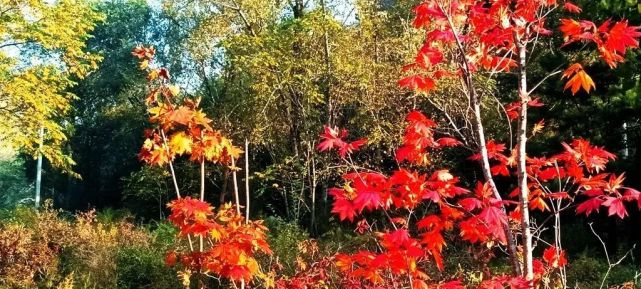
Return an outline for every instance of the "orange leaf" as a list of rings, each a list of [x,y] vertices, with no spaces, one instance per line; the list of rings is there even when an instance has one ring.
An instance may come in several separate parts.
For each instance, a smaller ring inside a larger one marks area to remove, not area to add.
[[[588,93],[593,89],[595,89],[595,85],[591,77],[586,73],[581,65],[577,63],[570,66],[563,74],[562,79],[569,78],[565,86],[564,85],[564,90],[570,88],[573,95],[575,95],[581,88]]]
[[[169,113],[169,119],[174,122],[184,125],[188,125],[188,123],[192,120],[193,116],[194,115],[192,110],[185,106],[180,106],[178,109]]]
[[[541,132],[543,129],[545,125],[545,121],[543,120],[541,120],[535,124],[532,129],[532,135],[535,135]]]

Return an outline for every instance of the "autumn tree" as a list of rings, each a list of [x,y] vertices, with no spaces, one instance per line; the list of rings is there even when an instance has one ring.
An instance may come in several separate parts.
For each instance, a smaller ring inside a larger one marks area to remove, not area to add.
[[[97,67],[100,57],[86,51],[85,44],[97,22],[104,18],[86,1],[62,1],[50,2],[46,1],[0,1],[1,16],[0,21],[0,117],[3,121],[0,125],[0,139],[6,145],[33,155],[41,153],[55,166],[69,172],[73,163],[71,157],[64,152],[63,145],[66,139],[66,128],[70,124],[63,119],[70,108],[70,102],[75,96],[67,90],[75,84],[75,80],[81,79]],[[38,148],[41,141],[44,142],[42,148]],[[41,128],[44,132],[40,135]]]
[[[144,75],[139,72],[136,59],[131,56],[130,51],[140,42],[153,36],[155,44],[163,44],[167,40],[161,32],[164,27],[158,23],[159,16],[146,2],[135,0],[123,0],[102,2],[95,4],[96,9],[105,15],[105,19],[95,27],[91,38],[86,43],[88,51],[101,54],[104,58],[99,68],[82,80],[71,90],[77,97],[72,103],[73,109],[69,114],[73,121],[73,133],[69,138],[68,145],[76,162],[75,171],[83,176],[82,180],[69,181],[62,176],[55,185],[55,189],[60,192],[57,197],[57,205],[70,210],[83,208],[89,203],[99,208],[119,205],[124,197],[129,197],[124,206],[140,212],[139,217],[149,217],[142,208],[158,208],[157,204],[146,207],[139,204],[161,197],[166,201],[168,194],[157,195],[149,193],[152,189],[132,191],[135,179],[121,180],[142,167],[140,162],[130,156],[137,154],[142,142],[140,138],[145,126],[144,104],[139,98],[140,92],[145,89]],[[149,212],[153,216],[157,216],[158,212]],[[132,198],[135,193],[140,198]]]
[[[528,55],[537,49],[541,38],[551,35],[547,17],[553,13],[579,13],[581,8],[570,2],[542,1],[450,1],[428,0],[415,7],[415,27],[427,30],[425,43],[412,63],[403,68],[408,75],[399,81],[400,86],[428,96],[442,84],[457,83],[458,93],[466,99],[469,109],[460,111],[470,134],[465,134],[450,115],[442,117],[451,128],[445,132],[438,130],[438,123],[414,109],[407,116],[401,144],[393,153],[397,168],[377,170],[354,162],[352,155],[369,143],[367,139],[350,139],[348,131],[327,125],[316,148],[321,151],[336,151],[344,171],[340,185],[328,191],[333,199],[332,211],[342,221],[356,222],[356,231],[372,236],[373,248],[336,254],[330,258],[343,277],[332,285],[343,288],[465,288],[467,281],[451,275],[438,280],[429,269],[445,270],[444,249],[448,244],[447,237],[453,235],[468,243],[472,249],[489,248],[478,253],[487,262],[498,248],[506,246],[513,273],[488,273],[471,285],[483,288],[503,288],[566,287],[565,268],[568,261],[561,240],[561,212],[571,210],[587,216],[606,207],[608,216],[624,218],[629,214],[624,204],[633,203],[640,207],[641,192],[624,185],[624,176],[606,171],[607,164],[616,158],[613,154],[580,138],[559,145],[557,152],[541,157],[527,156],[527,141],[545,128],[543,121],[528,126],[527,108],[544,106],[542,102],[531,95],[541,84],[555,76],[565,81],[563,88],[573,94],[592,91],[596,85],[576,58],[528,86]],[[269,251],[260,222],[249,222],[241,217],[235,162],[241,154],[228,139],[210,126],[211,121],[199,108],[200,100],[182,96],[179,88],[172,83],[168,69],[153,65],[154,48],[138,47],[133,52],[141,61],[139,66],[148,72],[149,93],[145,101],[153,124],[139,156],[146,163],[168,167],[178,199],[170,203],[171,221],[180,229],[188,250],[168,254],[167,263],[173,264],[180,260],[184,269],[207,274],[213,273],[243,285],[261,274],[253,254]],[[607,21],[598,26],[590,21],[562,18],[559,30],[566,46],[577,43],[596,46],[599,56],[612,68],[621,62],[628,48],[638,46],[639,28],[624,21]],[[515,124],[515,134],[504,140],[489,139],[484,128],[483,99],[492,95],[481,82],[514,71],[515,102],[499,103],[511,130]],[[205,200],[205,163],[232,164],[228,168],[233,174],[235,207],[225,206],[217,214]],[[445,150],[464,145],[473,150],[468,159],[480,163],[482,176],[475,185],[466,186],[449,169],[434,165],[434,156]],[[181,156],[200,166],[200,200],[183,197],[173,164]],[[553,240],[545,240],[531,221],[530,211],[549,212],[554,223]],[[256,29],[238,4],[228,8],[245,24],[243,38],[254,40]],[[516,183],[508,192],[502,192],[496,184],[498,178]],[[293,279],[283,278],[276,283],[284,289],[296,280],[327,281],[310,278]],[[534,256],[534,239],[546,246],[540,259]],[[304,42],[288,39],[275,42],[284,46],[280,51]],[[323,279],[322,269],[313,266],[313,275]],[[376,222],[367,220],[370,212],[381,216]],[[266,287],[273,287],[271,278],[265,278]],[[247,41],[237,49],[250,49]],[[433,102],[446,115],[441,103]],[[327,91],[319,90],[319,95],[326,96]],[[276,77],[265,71],[264,77]]]
[[[523,286],[531,288],[540,277],[533,255],[533,228],[530,215],[531,210],[551,210],[555,217],[555,229],[560,230],[560,212],[569,208],[571,202],[580,196],[589,197],[577,207],[577,213],[589,213],[602,207],[609,207],[609,215],[623,218],[627,214],[623,203],[640,199],[638,191],[624,187],[622,176],[601,173],[614,155],[579,138],[565,147],[566,153],[547,158],[527,157],[526,146],[528,139],[543,129],[542,120],[529,127],[527,113],[529,107],[539,107],[543,104],[531,95],[539,86],[550,78],[559,75],[567,81],[564,87],[574,95],[581,90],[589,93],[596,85],[576,58],[563,70],[561,66],[531,84],[527,71],[529,57],[542,43],[542,38],[550,36],[548,16],[562,9],[568,18],[562,18],[558,29],[564,39],[563,47],[578,43],[595,46],[601,59],[613,69],[623,61],[627,48],[638,48],[639,28],[628,24],[625,20],[608,20],[599,25],[587,20],[575,20],[573,14],[581,12],[581,8],[571,2],[545,1],[444,1],[435,0],[422,2],[414,10],[416,14],[414,26],[427,29],[426,40],[414,63],[404,68],[415,73],[399,81],[400,85],[426,94],[448,79],[460,79],[462,92],[469,104],[469,110],[466,114],[477,153],[470,158],[480,162],[484,180],[475,190],[478,200],[458,204],[470,213],[479,208],[484,209],[478,216],[489,231],[467,232],[476,225],[465,222],[460,224],[461,235],[473,242],[483,241],[487,234],[507,246],[515,274],[523,278]],[[516,102],[505,104],[503,108],[509,122],[516,121],[514,146],[508,146],[487,138],[481,104],[486,90],[477,84],[479,79],[513,71],[516,76]],[[386,176],[355,173],[344,177],[349,187],[336,193],[334,211],[341,214],[342,219],[352,219],[355,213],[379,208],[386,210],[390,203],[386,198],[391,187],[391,203],[398,207],[394,200],[396,173],[388,180]],[[397,150],[395,159],[422,165],[429,164],[429,149],[459,145],[458,140],[447,138],[433,140],[431,130],[436,125],[430,120],[414,113],[408,116],[409,125],[404,140],[404,145]],[[516,177],[517,185],[509,197],[519,197],[513,212],[508,212],[507,207],[510,202],[499,191],[494,181],[497,176]],[[558,258],[562,255],[559,232],[555,232],[556,239],[545,259],[563,270]],[[404,232],[402,239],[381,244],[388,250],[409,241],[402,250],[415,250],[418,245]],[[349,150],[352,144],[340,141],[346,135],[326,131],[324,137]],[[519,219],[518,240],[508,221],[508,214]],[[382,282],[380,275],[368,271],[363,277],[374,283]],[[440,197],[430,195],[422,197],[418,196],[440,204]],[[455,123],[448,117],[453,128],[465,140]],[[451,211],[441,205],[441,214],[451,215]],[[549,182],[563,183],[556,190]],[[410,273],[409,280],[423,278]],[[401,179],[403,184],[418,177]],[[419,177],[419,184],[422,189],[425,181]],[[367,268],[370,264],[362,262],[358,265]],[[393,234],[400,234],[395,224]],[[438,254],[431,253],[439,264]],[[486,208],[484,198],[490,199]],[[320,149],[333,148],[330,144]],[[447,181],[436,176],[434,180]],[[402,266],[392,270],[405,270]],[[449,198],[458,193],[448,193]],[[457,180],[448,176],[446,180]],[[404,193],[418,193],[413,190]]]
[[[256,259],[257,254],[272,254],[266,239],[267,228],[262,225],[262,221],[249,221],[249,195],[246,195],[245,214],[241,213],[240,199],[236,173],[239,169],[234,165],[242,150],[233,145],[231,141],[210,125],[211,121],[199,107],[200,100],[181,96],[179,86],[173,84],[168,69],[154,64],[155,48],[139,46],[133,49],[132,54],[139,59],[139,68],[147,73],[148,92],[144,100],[152,127],[145,132],[145,139],[139,154],[139,159],[150,165],[164,167],[170,172],[176,199],[166,205],[172,211],[168,218],[179,231],[178,237],[187,245],[177,244],[176,250],[167,253],[166,264],[173,267],[179,260],[183,285],[188,288],[194,274],[199,287],[204,287],[211,275],[215,278],[225,278],[235,286],[239,285],[242,289],[256,277],[264,278]],[[233,172],[235,202],[222,205],[216,212],[205,199],[207,191],[205,177],[207,168],[206,163],[228,165]],[[200,168],[200,188],[197,199],[192,198],[190,192],[181,191],[173,163],[182,155]]]

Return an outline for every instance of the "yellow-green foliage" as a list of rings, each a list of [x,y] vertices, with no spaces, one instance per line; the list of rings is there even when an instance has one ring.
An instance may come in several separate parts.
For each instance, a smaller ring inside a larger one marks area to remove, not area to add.
[[[38,151],[39,131],[42,126],[46,132],[42,153],[56,166],[69,171],[73,162],[61,149],[66,138],[63,117],[70,108],[70,101],[75,97],[66,90],[74,85],[73,79],[81,79],[97,67],[100,56],[85,52],[85,43],[96,23],[104,17],[92,9],[90,3],[84,0],[60,0],[56,1],[34,0],[0,0],[0,93],[0,142],[4,145],[35,155]]]
[[[210,95],[215,103],[213,113],[217,126],[234,133],[249,137],[252,143],[266,146],[275,151],[291,146],[291,137],[302,143],[315,139],[328,118],[328,101],[331,105],[333,123],[350,122],[349,129],[357,128],[359,135],[365,135],[373,141],[388,144],[395,142],[402,111],[410,110],[417,101],[406,101],[412,95],[398,87],[397,82],[402,76],[401,66],[412,61],[421,40],[421,33],[415,33],[406,15],[412,5],[411,1],[398,1],[396,10],[384,12],[378,8],[378,1],[369,0],[349,1],[327,1],[327,10],[320,9],[319,5],[308,5],[300,15],[292,15],[291,7],[284,1],[262,0],[222,1],[201,0],[193,1],[173,0],[167,2],[167,10],[187,29],[188,39],[182,46],[199,67],[204,81],[209,81],[206,71],[213,60],[224,54],[216,69],[221,71],[215,89],[207,82],[202,92]],[[334,7],[354,7],[353,16],[339,15]]]

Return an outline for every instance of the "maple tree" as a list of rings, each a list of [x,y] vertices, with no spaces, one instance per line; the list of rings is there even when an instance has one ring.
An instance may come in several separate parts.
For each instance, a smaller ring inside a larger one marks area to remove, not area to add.
[[[615,158],[612,154],[581,139],[563,145],[565,151],[551,157],[534,158],[527,155],[526,146],[529,137],[543,130],[545,122],[541,120],[528,129],[527,108],[543,106],[538,98],[532,98],[533,91],[550,77],[561,74],[573,96],[582,90],[588,93],[597,87],[580,62],[573,63],[566,69],[553,71],[532,86],[528,86],[527,59],[540,43],[540,38],[551,36],[547,16],[562,8],[568,14],[581,13],[580,7],[568,1],[544,0],[451,1],[427,0],[416,6],[414,26],[426,30],[425,41],[413,63],[403,68],[411,74],[399,81],[399,85],[425,95],[435,89],[440,81],[453,78],[462,80],[463,92],[470,103],[476,153],[469,158],[480,162],[484,178],[472,193],[457,186],[457,179],[446,170],[437,170],[428,177],[405,167],[393,172],[391,178],[376,172],[360,172],[351,164],[355,171],[344,176],[345,186],[330,191],[335,200],[332,212],[338,214],[340,219],[352,221],[365,211],[384,210],[391,226],[379,235],[380,253],[366,251],[351,255],[340,255],[338,266],[368,282],[370,286],[392,286],[397,278],[406,278],[412,288],[428,288],[428,277],[416,264],[432,258],[438,268],[443,268],[440,254],[445,243],[441,232],[457,228],[462,239],[472,243],[501,244],[507,247],[512,263],[514,276],[495,276],[483,282],[480,288],[532,288],[546,274],[558,269],[562,288],[566,286],[563,266],[567,263],[560,239],[561,213],[579,202],[575,212],[588,215],[604,206],[608,208],[608,215],[623,218],[628,214],[624,202],[639,202],[639,191],[623,186],[624,176],[603,172],[607,163]],[[640,28],[628,25],[627,20],[615,21],[609,20],[597,27],[592,21],[563,18],[558,29],[564,37],[564,46],[577,42],[595,45],[601,59],[613,68],[623,61],[627,49],[639,47]],[[516,69],[517,101],[504,105],[509,121],[516,121],[516,144],[513,148],[486,137],[482,119],[481,99],[476,82],[477,76],[490,77]],[[410,112],[402,146],[395,152],[398,165],[406,162],[418,167],[429,165],[431,151],[462,143],[450,137],[435,139],[433,131],[436,123],[417,112]],[[530,215],[531,210],[552,211],[555,224],[554,240],[543,256],[544,264],[533,257],[533,228]],[[344,148],[350,143],[342,140],[348,133],[326,128],[319,149]],[[427,200],[437,205],[439,212],[419,219],[414,228],[409,225],[416,204]],[[501,195],[494,181],[497,176],[516,177],[516,186],[508,196]],[[422,232],[421,239],[414,239],[409,232]],[[519,231],[512,230],[510,223],[519,223]],[[456,281],[443,288],[460,288]],[[345,157],[347,150],[343,149],[340,157],[350,163]],[[389,216],[399,210],[404,217]]]
[[[241,214],[237,187],[235,194],[236,205],[224,204],[215,213],[213,207],[205,201],[205,161],[225,165],[230,164],[235,173],[234,160],[238,158],[242,150],[232,144],[232,141],[211,127],[211,120],[198,108],[200,100],[194,100],[184,97],[179,97],[180,88],[171,84],[168,69],[153,67],[155,48],[138,46],[131,53],[140,60],[139,68],[148,72],[147,79],[150,90],[144,102],[148,106],[149,120],[155,126],[145,132],[146,139],[139,154],[141,160],[151,165],[169,166],[177,199],[166,204],[172,212],[168,218],[179,230],[179,236],[187,242],[187,248],[168,252],[165,262],[169,266],[182,265],[181,273],[184,286],[190,287],[192,273],[197,273],[201,276],[212,274],[229,280],[236,286],[237,281],[243,289],[256,276],[264,276],[260,270],[256,257],[257,253],[272,254],[266,239],[266,227],[262,225],[262,221],[251,221]],[[189,160],[200,164],[200,199],[195,199],[181,195],[173,165],[175,159],[187,155]],[[198,247],[195,246],[192,237],[198,237]]]
[[[359,219],[357,226],[360,233],[368,232],[377,237],[380,252],[362,250],[353,254],[337,254],[333,262],[345,275],[351,285],[344,288],[397,288],[407,286],[414,288],[465,288],[460,279],[444,283],[433,283],[426,269],[431,264],[440,270],[444,270],[442,251],[446,244],[445,234],[453,232],[469,243],[492,247],[507,245],[508,241],[504,226],[521,221],[521,209],[516,188],[505,200],[496,198],[487,182],[479,182],[472,191],[458,185],[458,178],[445,169],[432,169],[432,173],[423,173],[415,168],[429,169],[430,153],[459,143],[446,137],[436,138],[434,130],[435,123],[416,110],[407,115],[408,122],[402,144],[395,152],[400,167],[387,176],[381,173],[361,170],[342,154],[340,158],[355,170],[344,175],[345,185],[329,190],[334,199],[332,211],[343,221],[353,222]],[[634,202],[641,209],[640,191],[623,186],[623,176],[604,172],[606,164],[616,156],[581,139],[577,139],[569,144],[563,144],[564,151],[550,157],[528,158],[527,162],[529,198],[528,203],[530,209],[554,213],[555,226],[560,227],[560,212],[576,207],[576,214],[589,214],[603,207],[608,208],[608,215],[623,218],[628,214],[624,202]],[[518,275],[496,275],[482,281],[479,288],[530,288],[551,274],[563,274],[567,259],[562,248],[559,232],[555,232],[555,241],[545,250],[541,259],[533,259],[533,279]],[[489,157],[493,164],[492,175],[513,175],[516,167],[513,156],[506,155],[507,148],[504,144],[488,141]],[[383,211],[389,220],[383,231],[376,231],[367,224],[367,212]],[[331,145],[340,152],[340,146],[334,145],[350,143],[340,137],[330,138],[323,132],[319,149],[324,150]],[[423,216],[416,215],[421,205],[434,204],[436,211]],[[469,159],[478,160],[480,154],[473,154]],[[347,131],[340,135],[347,138]]]

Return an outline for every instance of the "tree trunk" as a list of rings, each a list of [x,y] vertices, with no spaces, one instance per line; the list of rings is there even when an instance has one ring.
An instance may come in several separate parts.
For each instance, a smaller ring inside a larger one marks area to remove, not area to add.
[[[42,170],[43,154],[42,152],[44,140],[44,128],[45,127],[41,126],[39,132],[39,148],[38,153],[36,173],[35,194],[35,208],[39,208],[40,204],[41,194]]]
[[[249,220],[250,208],[250,200],[249,179],[249,143],[248,139],[245,139],[245,194],[246,202],[245,200],[246,205],[245,212],[245,221],[247,224]]]
[[[234,199],[236,207],[237,215],[241,215],[239,199],[239,194],[237,176],[237,169],[235,164],[235,160],[232,156],[231,158],[232,176],[232,177],[234,193]]]
[[[519,196],[519,204],[521,212],[521,224],[524,260],[523,276],[530,282],[533,278],[533,256],[532,237],[530,225],[529,206],[529,193],[527,185],[526,157],[527,129],[527,112],[529,97],[527,86],[526,53],[526,43],[523,43],[517,38],[516,44],[519,51],[519,80],[518,89],[520,101],[520,112],[517,133],[517,169]]]
[[[493,179],[491,172],[491,166],[489,162],[489,158],[486,143],[484,129],[482,122],[480,99],[474,90],[473,84],[470,76],[468,74],[469,82],[470,96],[473,108],[474,120],[473,124],[481,157],[481,168],[485,181],[490,187],[496,200],[501,201],[502,197],[499,192]],[[512,269],[516,275],[521,275],[521,266],[517,254],[516,241],[508,223],[504,225],[504,230],[506,235],[508,251],[512,265]],[[502,204],[501,208],[504,213],[508,212]]]
[[[227,166],[224,166],[223,169],[222,173],[223,181],[221,188],[219,199],[220,206],[221,204],[222,206],[225,202],[227,192],[228,188],[228,183],[229,175],[228,171]]]
[[[203,156],[200,163],[200,201],[204,202],[205,196],[205,160]],[[200,235],[199,238],[199,252],[203,252],[204,250],[204,239],[202,235]],[[201,136],[202,138],[202,133]]]
[[[331,58],[328,33],[325,23],[323,25],[324,32],[323,39],[324,51],[325,73],[323,87],[323,91],[324,99],[326,104],[327,124],[329,126],[331,126],[333,122],[333,107],[331,95],[331,81],[332,71],[331,62]],[[326,11],[325,0],[320,0],[323,16],[323,20],[326,20]]]
[[[468,62],[466,58],[466,52],[450,14],[439,4],[439,8],[443,14],[447,15],[449,25],[453,32],[460,55],[459,65],[463,73],[463,79],[469,101],[473,111],[473,123],[474,129],[478,143],[479,151],[481,155],[481,167],[484,178],[486,182],[490,187],[496,200],[501,202],[502,198],[493,179],[485,138],[485,136],[481,113],[481,100],[475,89],[474,82]],[[508,223],[503,226],[506,237],[507,244],[513,271],[517,275],[521,275],[521,269],[519,260],[517,255],[516,244],[514,237]],[[501,205],[501,209],[505,213],[507,212],[504,205]]]
[[[302,17],[304,12],[304,0],[294,0],[292,7],[294,19],[295,17],[297,19]]]

